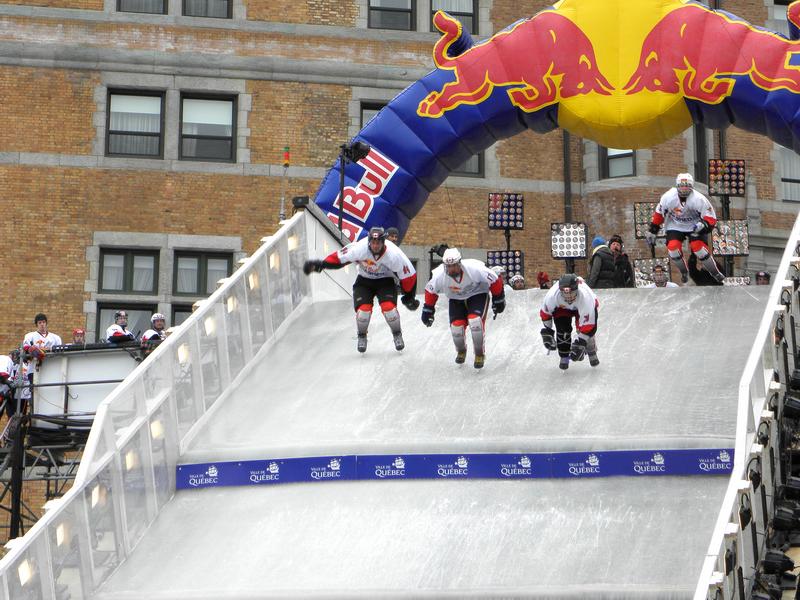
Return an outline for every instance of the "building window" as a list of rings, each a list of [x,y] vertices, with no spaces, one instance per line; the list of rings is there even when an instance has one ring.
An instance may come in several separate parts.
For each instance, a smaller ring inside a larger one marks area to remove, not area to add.
[[[156,157],[162,156],[163,106],[163,94],[139,94],[109,91],[107,131],[107,154],[117,156]]]
[[[157,293],[158,269],[158,251],[115,250],[101,250],[100,257],[100,273],[99,292],[106,293],[144,294],[152,295]]]
[[[484,175],[483,168],[483,151],[472,156],[459,167],[451,172],[451,175],[460,176],[481,177]],[[367,102],[361,103],[361,129],[386,105],[385,103]]]
[[[193,310],[191,305],[172,305],[172,312],[171,327],[176,327],[180,325],[192,314]]]
[[[232,4],[231,0],[184,0],[183,5],[183,13],[186,16],[199,17],[225,18],[232,18]]]
[[[235,161],[235,139],[234,116],[236,112],[236,103],[234,98],[211,98],[183,97],[181,111],[181,159],[224,161]]]
[[[628,149],[619,149],[600,147],[601,179],[610,178],[631,176],[635,175],[635,151]]]
[[[779,145],[780,167],[782,191],[782,197],[783,201],[796,202],[800,202],[800,156],[791,149]]]
[[[442,10],[459,20],[468,31],[473,34],[478,34],[477,4],[478,0],[432,0],[431,5],[431,20],[438,10]],[[431,31],[438,31],[431,23]]]
[[[415,29],[415,0],[369,0],[368,27],[373,28],[414,31]]]
[[[97,341],[102,342],[106,341],[106,332],[107,328],[115,323],[114,315],[119,310],[125,310],[128,315],[128,320],[127,329],[137,335],[137,339],[146,331],[151,328],[150,317],[158,308],[154,305],[130,304],[119,303],[117,304],[110,303],[98,304],[96,332],[97,330]]]
[[[231,254],[220,254],[189,252],[180,252],[175,254],[174,269],[173,294],[178,295],[206,296],[215,291],[218,280],[229,276],[232,271],[233,258]]]
[[[118,0],[117,5],[117,12],[147,13],[158,14],[166,14],[166,0]]]

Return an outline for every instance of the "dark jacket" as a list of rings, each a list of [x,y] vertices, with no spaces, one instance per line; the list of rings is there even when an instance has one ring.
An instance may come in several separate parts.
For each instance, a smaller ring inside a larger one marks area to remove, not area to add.
[[[608,246],[601,245],[596,247],[590,260],[590,272],[587,283],[591,289],[606,289],[615,287],[615,272],[614,258]]]
[[[687,262],[689,275],[696,286],[719,286],[724,284],[718,282],[705,270],[698,265],[698,261],[695,254],[693,252]],[[724,267],[715,259],[717,266],[721,273],[725,274]]]
[[[635,275],[630,261],[628,255],[624,252],[618,255],[614,255],[612,251],[615,271],[614,287],[620,288],[624,287],[629,288],[635,287]]]

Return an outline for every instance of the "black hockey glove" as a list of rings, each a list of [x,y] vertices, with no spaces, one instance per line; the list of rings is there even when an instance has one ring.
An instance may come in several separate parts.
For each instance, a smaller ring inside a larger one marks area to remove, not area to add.
[[[579,337],[572,342],[570,356],[570,361],[582,361],[584,357],[587,346],[587,341]]]
[[[711,229],[707,222],[702,219],[696,223],[693,230],[690,234],[690,237],[698,238],[706,233]]]
[[[404,306],[410,311],[414,311],[418,309],[420,305],[420,301],[416,298],[413,292],[406,292],[401,297],[401,301]]]
[[[316,259],[312,259],[305,262],[303,266],[303,271],[307,276],[312,272],[321,272],[324,268],[322,260]]]
[[[431,305],[425,304],[423,307],[421,315],[421,321],[428,327],[432,326],[434,319],[435,307]]]
[[[554,333],[553,329],[547,327],[543,327],[540,331],[545,348],[549,351],[554,351],[558,348],[555,340]]]
[[[657,235],[661,227],[653,223],[651,223],[647,232],[645,232],[645,239],[647,244],[651,246],[655,246],[656,242]]]
[[[505,310],[506,302],[504,293],[501,294],[492,298],[492,309],[496,319],[496,315],[501,313]]]

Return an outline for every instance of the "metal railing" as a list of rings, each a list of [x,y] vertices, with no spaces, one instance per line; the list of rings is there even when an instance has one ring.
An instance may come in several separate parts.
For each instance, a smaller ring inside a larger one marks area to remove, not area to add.
[[[800,309],[798,286],[800,282],[800,217],[794,226],[768,298],[768,302],[739,384],[734,465],[694,595],[695,600],[707,600],[750,598],[759,576],[759,565],[767,550],[776,501],[776,491],[785,480],[780,453],[780,426],[783,421],[783,409],[796,359],[795,319]]]
[[[343,272],[328,277],[306,278],[301,268],[309,253],[320,256],[338,246],[336,238],[310,211],[303,211],[286,221],[274,236],[264,239],[264,244],[169,337],[102,402],[98,408],[73,487],[61,499],[49,502],[44,516],[23,536],[8,543],[9,552],[0,562],[0,600],[22,599],[88,598],[128,556],[175,491],[175,468],[179,457],[199,427],[249,369],[259,353],[265,352],[296,312],[313,298],[342,297],[341,283],[352,274]]]

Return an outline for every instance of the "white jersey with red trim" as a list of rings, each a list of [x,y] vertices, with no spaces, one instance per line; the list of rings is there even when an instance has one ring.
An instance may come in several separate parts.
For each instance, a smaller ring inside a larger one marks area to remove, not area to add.
[[[336,256],[341,263],[356,263],[358,275],[370,279],[378,279],[388,277],[392,277],[396,274],[400,280],[406,279],[416,273],[412,263],[401,249],[390,241],[385,240],[385,249],[382,255],[376,259],[369,247],[369,238],[364,238],[348,245],[336,252]]]
[[[687,233],[692,232],[696,223],[702,219],[706,221],[713,227],[717,220],[714,208],[706,196],[694,190],[686,200],[685,204],[681,204],[676,187],[672,188],[662,195],[655,211],[653,222],[656,222],[655,215],[660,215],[664,220],[665,230],[672,230]]]
[[[462,259],[460,263],[462,274],[458,280],[448,275],[444,264],[440,265],[433,270],[431,279],[425,287],[425,291],[436,296],[443,293],[450,299],[464,300],[481,293],[489,293],[492,285],[498,280],[498,276],[481,261],[476,259]]]
[[[0,355],[0,376],[4,377],[9,378],[13,377],[15,370],[15,366],[10,356],[6,355]]]
[[[62,345],[62,339],[57,335],[51,332],[49,332],[44,336],[37,331],[27,333],[23,341],[23,348],[27,349],[31,347],[35,347],[43,350],[48,351],[53,347],[58,345]]]
[[[154,329],[148,329],[142,336],[141,340],[144,342],[151,341],[159,340],[163,340],[166,338],[166,334],[164,330],[159,331]]]
[[[582,278],[578,277],[578,287],[576,299],[573,303],[567,303],[557,284],[551,287],[545,296],[540,311],[541,320],[547,320],[553,317],[557,310],[561,309],[567,311],[578,312],[578,327],[580,331],[593,328],[596,324],[596,308],[599,304],[596,296],[592,289],[584,282]]]
[[[106,329],[106,341],[111,342],[122,342],[136,339],[135,334],[117,324],[113,324]]]

